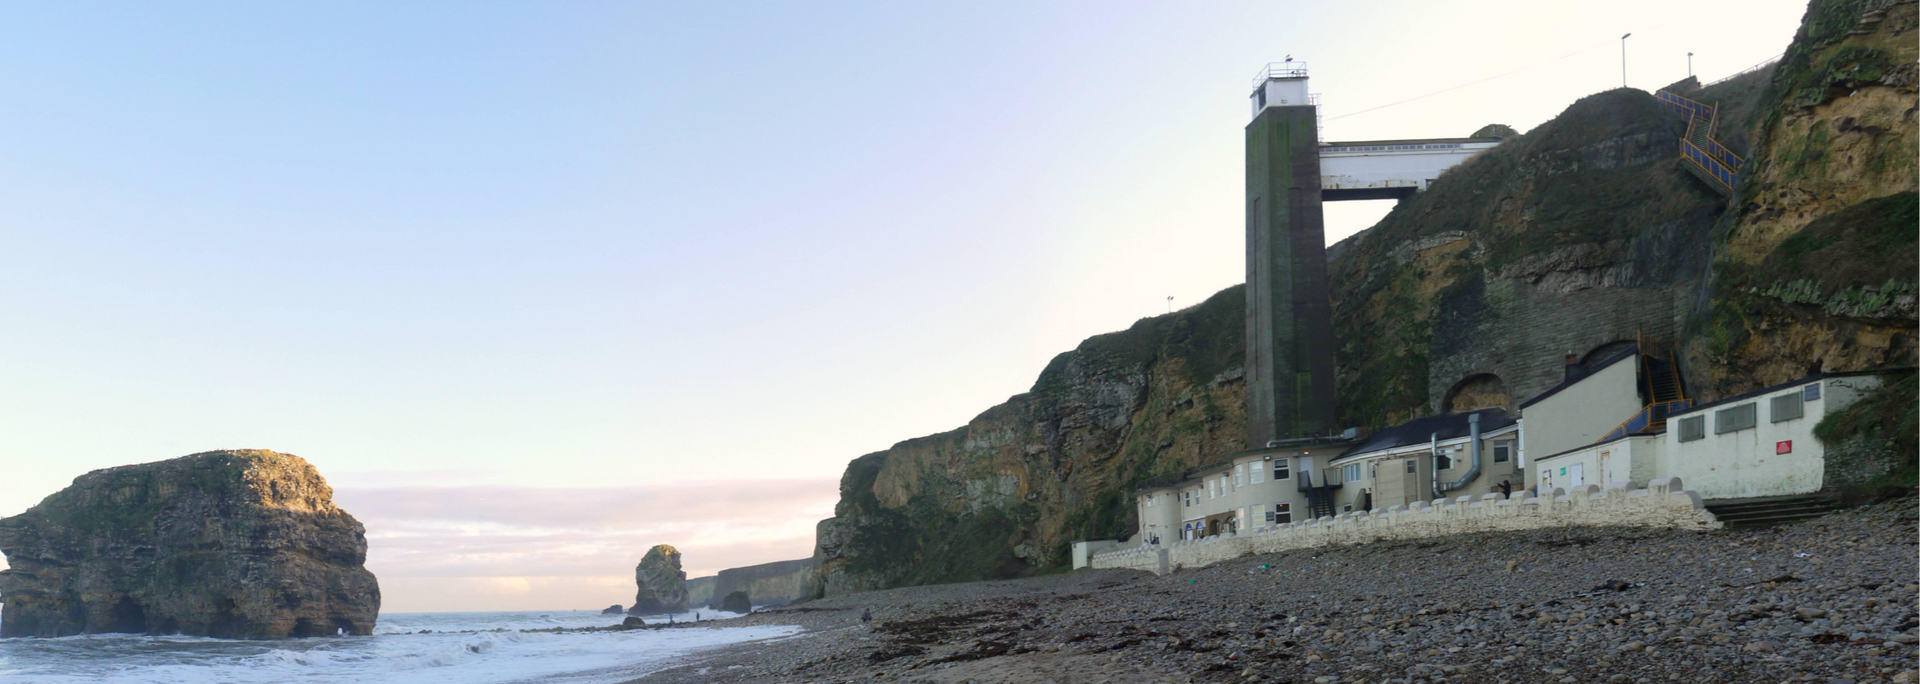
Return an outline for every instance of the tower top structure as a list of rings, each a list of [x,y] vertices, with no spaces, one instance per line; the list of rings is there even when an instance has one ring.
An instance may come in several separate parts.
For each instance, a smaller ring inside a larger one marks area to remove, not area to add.
[[[1267,107],[1316,106],[1318,97],[1308,92],[1307,62],[1290,60],[1282,62],[1269,63],[1253,79],[1253,91],[1250,97],[1252,117],[1257,117]]]

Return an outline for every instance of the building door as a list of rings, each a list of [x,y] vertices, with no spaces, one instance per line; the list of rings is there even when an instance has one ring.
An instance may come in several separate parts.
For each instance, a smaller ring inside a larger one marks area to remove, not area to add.
[[[1410,506],[1414,502],[1423,499],[1419,488],[1418,459],[1406,459],[1402,468],[1405,472],[1404,479],[1404,503]]]
[[[1615,481],[1611,468],[1611,450],[1603,450],[1599,452],[1598,474],[1602,480],[1602,484]]]
[[[1583,467],[1583,463],[1574,463],[1569,466],[1569,489],[1576,488],[1584,486]]]

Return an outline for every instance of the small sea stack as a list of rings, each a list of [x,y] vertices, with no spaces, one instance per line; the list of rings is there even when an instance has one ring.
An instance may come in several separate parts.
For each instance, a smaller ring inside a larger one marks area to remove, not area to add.
[[[333,504],[331,488],[312,465],[296,456],[263,450],[207,451],[169,460],[93,471],[19,515],[0,520],[0,550],[11,568],[0,572],[0,637],[56,637],[87,633],[123,632],[251,639],[372,634],[381,601],[376,577],[364,567],[367,545],[363,524]]]

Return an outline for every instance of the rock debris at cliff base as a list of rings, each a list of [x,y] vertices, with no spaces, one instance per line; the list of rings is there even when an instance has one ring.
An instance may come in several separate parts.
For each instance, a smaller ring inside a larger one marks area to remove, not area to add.
[[[1133,571],[1083,571],[1030,579],[919,587],[839,596],[728,621],[723,624],[799,624],[810,631],[801,638],[729,647],[635,681],[640,684],[696,682],[929,682],[933,683],[1274,682],[1329,684],[1554,682],[1713,683],[1784,682],[1912,682],[1919,649],[1915,606],[1916,500],[1908,498],[1780,528],[1701,532],[1602,529],[1517,532],[1251,556],[1161,578]],[[858,617],[870,606],[877,620],[869,628]]]

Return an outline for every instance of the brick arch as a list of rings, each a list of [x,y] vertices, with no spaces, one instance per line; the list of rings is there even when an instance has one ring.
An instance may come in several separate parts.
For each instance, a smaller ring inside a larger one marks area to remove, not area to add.
[[[1590,365],[1613,356],[1636,344],[1634,340],[1616,340],[1593,347],[1580,358],[1580,364],[1585,365]]]
[[[1506,384],[1499,376],[1492,373],[1477,373],[1463,378],[1455,383],[1445,394],[1441,404],[1441,413],[1459,413],[1486,408],[1500,408],[1512,411],[1514,403]]]

